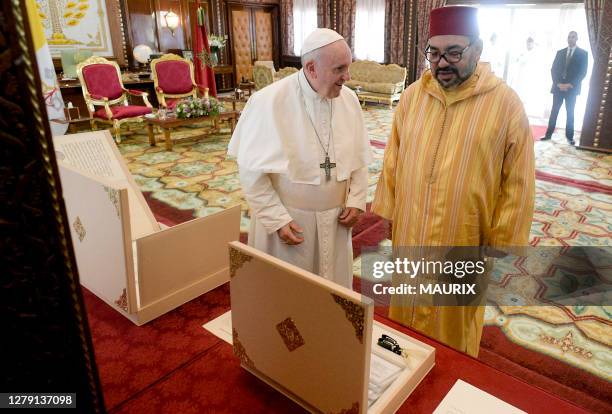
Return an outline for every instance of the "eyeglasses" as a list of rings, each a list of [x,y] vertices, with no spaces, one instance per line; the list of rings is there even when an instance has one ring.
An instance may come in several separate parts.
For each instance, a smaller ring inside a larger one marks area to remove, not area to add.
[[[455,63],[460,62],[465,52],[471,45],[471,43],[461,50],[452,50],[441,53],[439,52],[441,51],[426,49],[424,53],[425,57],[429,62],[433,63],[437,63],[443,58],[449,63]]]

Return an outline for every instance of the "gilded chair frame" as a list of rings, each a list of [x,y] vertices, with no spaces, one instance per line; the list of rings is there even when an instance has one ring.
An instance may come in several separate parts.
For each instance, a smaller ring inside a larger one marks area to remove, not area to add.
[[[143,122],[142,116],[124,118],[122,119],[112,119],[113,115],[110,106],[117,104],[129,105],[129,96],[140,96],[143,100],[146,107],[153,108],[148,99],[148,93],[143,91],[133,91],[129,90],[124,87],[120,69],[117,63],[98,56],[93,56],[76,65],[76,72],[82,88],[82,91],[89,114],[91,118],[91,126],[93,130],[97,129],[96,123],[109,124],[113,126],[114,137],[117,143],[121,143],[120,128],[122,124],[130,122]],[[93,97],[90,93],[83,74],[84,67],[93,64],[104,64],[113,66],[116,70],[119,81],[123,92],[120,97],[110,100],[106,97],[99,99]],[[108,120],[94,117],[95,106],[103,106],[105,110]]]
[[[203,93],[205,91],[195,83],[195,79],[193,62],[189,60],[168,52],[161,57],[151,61],[150,66],[153,78],[155,92],[160,106],[164,108],[168,107],[166,100],[166,98],[175,99],[187,98],[188,97],[197,98],[199,91]],[[156,68],[157,63],[166,62],[169,61],[179,61],[187,63],[189,65],[190,75],[193,87],[190,92],[179,94],[172,94],[164,93],[159,84],[159,80]]]

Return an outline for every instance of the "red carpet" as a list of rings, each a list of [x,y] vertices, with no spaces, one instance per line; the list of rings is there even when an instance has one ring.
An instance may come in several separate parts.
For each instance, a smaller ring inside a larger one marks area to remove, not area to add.
[[[534,140],[537,141],[543,136],[545,135],[548,126],[530,125],[531,130],[532,134]]]
[[[385,142],[372,139],[371,138],[370,142],[373,147],[378,148],[384,149],[386,147],[386,143]]]
[[[171,227],[178,224],[194,219],[193,210],[180,210],[173,207],[152,197],[152,192],[142,192],[143,195],[146,201],[158,222]]]
[[[538,179],[555,183],[565,185],[576,187],[589,192],[598,192],[610,195],[612,195],[612,187],[593,181],[582,180],[563,177],[548,173],[543,172],[536,170],[535,174],[537,179]]]
[[[142,327],[138,327],[83,287],[83,292],[93,339],[95,354],[102,385],[106,406],[109,411],[186,365],[218,343],[217,338],[212,335],[203,335],[202,322],[217,317],[229,308],[229,289],[225,286],[207,294],[204,302],[203,296],[194,300]]]

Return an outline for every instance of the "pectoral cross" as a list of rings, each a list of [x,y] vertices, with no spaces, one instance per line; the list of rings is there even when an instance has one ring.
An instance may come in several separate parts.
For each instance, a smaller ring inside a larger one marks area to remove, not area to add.
[[[328,155],[326,155],[325,160],[325,162],[320,164],[320,168],[324,169],[325,171],[326,178],[328,181],[331,177],[331,168],[335,168],[336,167],[336,163],[331,163]]]

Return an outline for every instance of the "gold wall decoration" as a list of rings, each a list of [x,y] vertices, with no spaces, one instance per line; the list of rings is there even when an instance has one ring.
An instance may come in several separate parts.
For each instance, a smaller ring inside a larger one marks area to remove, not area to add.
[[[230,277],[234,277],[237,270],[242,267],[244,263],[249,261],[253,258],[246,254],[245,254],[238,250],[231,247],[229,247],[230,263]]]
[[[339,296],[335,294],[332,294],[334,301],[338,304],[344,309],[347,320],[353,324],[355,330],[356,336],[360,343],[363,343],[363,335],[365,320],[365,311],[363,307],[349,300]]]
[[[128,310],[127,295],[126,288],[124,288],[121,296],[114,303],[127,313]]]
[[[233,347],[234,353],[240,360],[242,365],[246,366],[252,369],[255,369],[255,365],[253,361],[248,356],[245,348],[238,339],[238,334],[235,328],[232,329]]]
[[[284,320],[276,325],[276,327],[280,335],[289,351],[291,352],[304,345],[305,341],[299,331],[292,318],[290,316]]]
[[[80,219],[81,218],[77,216],[73,224],[73,228],[77,235],[80,242],[82,242],[84,239],[86,235],[86,230]]]

